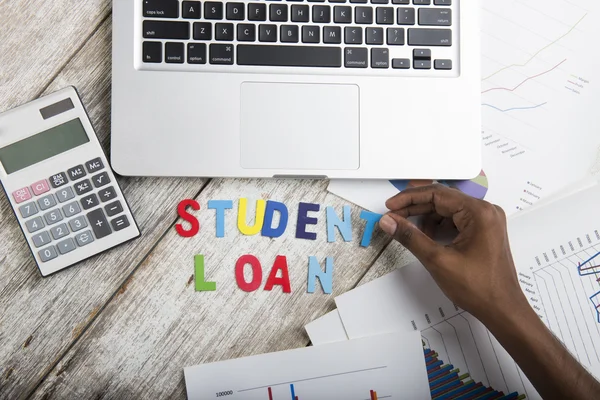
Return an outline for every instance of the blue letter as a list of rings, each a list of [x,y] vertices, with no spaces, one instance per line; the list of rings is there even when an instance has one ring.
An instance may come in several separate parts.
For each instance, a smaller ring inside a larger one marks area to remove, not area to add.
[[[362,210],[360,216],[360,218],[367,221],[363,235],[361,243],[361,247],[368,247],[370,244],[374,229],[376,223],[381,219],[383,215],[369,212]]]
[[[350,206],[347,205],[343,207],[344,221],[340,220],[335,212],[334,208],[330,206],[326,208],[327,228],[327,237],[328,242],[332,243],[336,241],[335,236],[335,227],[337,226],[345,242],[352,241],[352,231],[351,210]]]
[[[325,272],[322,271],[319,262],[315,256],[309,256],[308,283],[308,293],[314,293],[316,284],[316,278],[318,277],[322,287],[325,294],[331,294],[333,284],[332,280],[334,267],[333,264],[333,257],[327,257],[326,260]]]
[[[306,232],[306,225],[315,225],[319,219],[316,218],[308,217],[307,214],[310,211],[320,211],[320,205],[311,203],[304,203],[300,202],[299,205],[296,233],[296,237],[299,238],[312,240],[316,240],[317,234],[312,232]]]
[[[232,200],[209,200],[208,203],[208,209],[216,209],[216,236],[220,238],[224,237],[224,225],[225,209],[233,209],[233,204]]]
[[[282,236],[286,229],[288,221],[288,210],[284,203],[269,200],[266,205],[266,209],[262,231],[262,236],[270,237],[275,238]],[[279,211],[280,214],[279,225],[275,228],[272,227],[273,217],[275,211]]]

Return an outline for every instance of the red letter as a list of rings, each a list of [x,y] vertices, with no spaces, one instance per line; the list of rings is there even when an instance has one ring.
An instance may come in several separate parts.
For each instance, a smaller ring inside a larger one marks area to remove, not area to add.
[[[291,293],[291,288],[290,284],[288,267],[287,262],[285,256],[277,256],[272,269],[267,279],[264,289],[266,291],[271,291],[274,285],[281,285],[284,293]],[[282,271],[281,277],[276,277],[278,269]]]
[[[256,290],[260,287],[262,280],[262,269],[261,265],[259,261],[255,256],[251,255],[243,255],[237,260],[235,268],[235,274],[237,283],[240,288],[244,291],[248,292],[252,292]],[[244,267],[249,263],[252,268],[252,281],[248,283],[245,281],[244,274]]]
[[[180,202],[177,209],[178,215],[186,221],[191,224],[190,230],[185,230],[182,224],[176,224],[176,230],[179,235],[183,237],[192,237],[199,232],[200,226],[199,222],[196,217],[187,212],[186,209],[189,206],[195,210],[199,210],[200,206],[196,200],[187,199]]]

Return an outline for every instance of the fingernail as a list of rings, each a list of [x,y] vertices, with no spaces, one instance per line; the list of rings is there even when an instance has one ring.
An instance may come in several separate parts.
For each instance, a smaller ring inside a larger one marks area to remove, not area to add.
[[[392,236],[395,234],[397,228],[397,224],[395,220],[389,216],[388,215],[384,215],[381,219],[379,223],[381,229],[389,235]]]

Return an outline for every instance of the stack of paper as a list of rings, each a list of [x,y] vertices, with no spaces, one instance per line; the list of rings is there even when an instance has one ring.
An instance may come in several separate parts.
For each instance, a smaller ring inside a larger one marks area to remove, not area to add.
[[[539,395],[513,360],[486,328],[471,315],[456,307],[441,291],[421,264],[415,263],[398,269],[391,273],[336,298],[337,309],[305,327],[314,346],[392,332],[419,332],[426,347],[436,354],[434,363],[446,363],[459,372],[441,386],[438,376],[429,374],[433,398],[452,398],[432,391],[443,387],[448,393],[457,390],[487,390],[492,388],[517,398],[540,399]],[[518,215],[509,221],[509,236],[520,283],[531,305],[544,322],[569,350],[591,373],[600,379],[600,207],[600,184],[562,197]],[[457,383],[456,376],[464,378]]]

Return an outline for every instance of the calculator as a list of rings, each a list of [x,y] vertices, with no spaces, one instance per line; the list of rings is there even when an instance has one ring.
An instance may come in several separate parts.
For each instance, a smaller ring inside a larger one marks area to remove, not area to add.
[[[0,114],[0,181],[11,205],[42,276],[47,276],[120,244],[140,236],[140,231],[109,164],[75,88],[69,87],[4,113]]]

